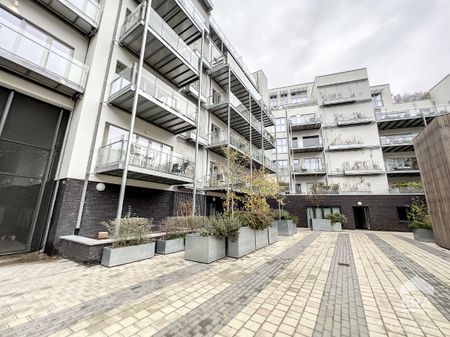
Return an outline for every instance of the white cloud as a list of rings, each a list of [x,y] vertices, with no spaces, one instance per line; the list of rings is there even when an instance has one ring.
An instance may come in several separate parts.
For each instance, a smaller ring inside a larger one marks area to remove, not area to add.
[[[450,27],[449,23],[450,1],[445,0],[256,0],[216,0],[213,15],[251,70],[263,69],[268,77],[270,88],[305,82],[314,81],[314,76],[356,68],[368,67],[371,84],[390,83],[393,93],[427,90],[450,72]]]

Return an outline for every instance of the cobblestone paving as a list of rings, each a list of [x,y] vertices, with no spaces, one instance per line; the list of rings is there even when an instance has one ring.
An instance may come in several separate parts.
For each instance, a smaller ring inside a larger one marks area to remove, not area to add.
[[[442,337],[450,336],[449,308],[450,302],[450,255],[435,245],[418,243],[412,240],[412,234],[398,233],[350,231],[342,233],[317,233],[301,230],[295,235],[238,260],[226,258],[208,266],[183,260],[183,254],[155,257],[149,260],[110,269],[99,266],[86,267],[63,259],[15,264],[0,265],[0,336],[102,337],[151,336],[216,336],[220,337],[241,336],[367,336],[374,337],[419,336]]]
[[[338,238],[330,269],[315,328],[314,337],[327,336],[368,336],[368,331],[355,265],[351,245],[348,234],[341,234]]]

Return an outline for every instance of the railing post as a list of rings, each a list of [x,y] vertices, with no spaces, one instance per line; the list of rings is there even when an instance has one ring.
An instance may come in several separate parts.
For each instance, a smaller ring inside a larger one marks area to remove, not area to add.
[[[141,79],[142,75],[144,58],[145,54],[146,44],[147,35],[150,16],[151,4],[152,0],[147,0],[144,4],[146,13],[145,16],[145,21],[142,40],[140,54],[139,59],[135,93],[134,94],[131,118],[130,126],[125,157],[124,169],[122,174],[122,178],[117,211],[116,218],[117,222],[114,235],[116,238],[119,234],[120,228],[120,220],[122,217],[123,206],[125,194],[126,185],[128,173],[128,167],[130,156],[132,138],[134,133],[136,115],[137,113],[137,107],[139,95]]]

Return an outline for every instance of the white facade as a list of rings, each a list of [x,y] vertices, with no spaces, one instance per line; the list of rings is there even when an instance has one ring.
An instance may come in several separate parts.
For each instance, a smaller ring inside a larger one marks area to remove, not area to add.
[[[288,185],[287,191],[292,194],[307,194],[313,183],[322,183],[325,189],[324,193],[357,194],[381,194],[410,192],[406,189],[398,188],[403,183],[421,180],[411,140],[434,116],[450,112],[450,94],[448,76],[430,91],[430,99],[394,105],[389,85],[370,86],[366,68],[339,73],[315,77],[314,82],[270,90],[270,101],[276,120],[277,158],[273,157],[278,166],[280,181]]]

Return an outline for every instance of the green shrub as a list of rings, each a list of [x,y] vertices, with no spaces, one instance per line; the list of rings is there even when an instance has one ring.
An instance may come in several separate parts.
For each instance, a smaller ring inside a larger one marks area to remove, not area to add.
[[[119,221],[115,219],[100,223],[108,230],[108,232],[112,234],[116,240],[113,242],[112,247],[115,248],[138,245],[145,244],[151,242],[151,235],[153,228],[153,220],[151,219],[132,216],[131,211],[129,211],[120,221],[120,228],[118,232],[115,231],[119,225]]]
[[[431,229],[432,225],[431,218],[428,212],[428,207],[422,199],[418,198],[414,198],[412,202],[409,207],[410,207],[410,211],[408,213],[408,219],[412,228],[420,228]]]
[[[292,220],[293,222],[293,223],[297,224],[299,223],[299,219],[297,216],[290,214],[287,210],[281,209],[282,210],[273,209],[272,212],[272,216],[275,221],[280,220]]]
[[[270,226],[273,221],[273,216],[269,213],[253,211],[249,211],[243,210],[245,211],[239,211],[235,212],[235,216],[238,220],[241,225],[248,227],[255,230],[261,230],[265,229]]]
[[[325,218],[331,220],[332,223],[340,223],[343,225],[345,225],[347,223],[347,219],[345,215],[340,213],[330,213],[332,214],[328,214]]]
[[[207,217],[199,216],[176,216],[172,217],[168,217],[163,220],[160,225],[160,230],[165,233],[162,239],[168,240],[180,238],[184,237],[188,233],[192,233],[197,231],[208,221]]]
[[[238,219],[234,217],[223,215],[217,215],[219,216],[212,217],[198,231],[201,236],[213,236],[217,238],[222,239],[228,237],[233,243],[237,240],[239,236],[239,230],[241,225]]]

